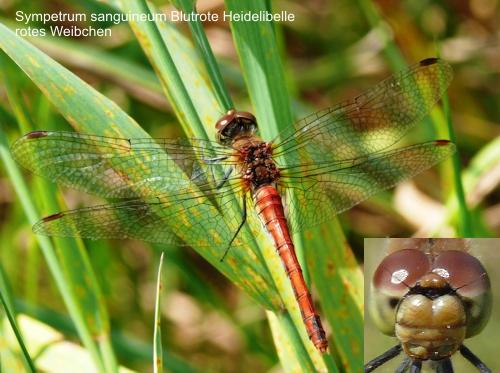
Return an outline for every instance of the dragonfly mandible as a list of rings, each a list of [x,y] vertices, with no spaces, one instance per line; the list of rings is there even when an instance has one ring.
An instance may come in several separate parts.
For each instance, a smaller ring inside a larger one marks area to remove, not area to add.
[[[435,58],[430,58],[384,80],[356,98],[313,114],[297,122],[273,141],[266,142],[257,135],[257,120],[251,113],[230,110],[217,123],[217,142],[189,139],[113,138],[69,132],[36,131],[23,136],[12,145],[12,153],[19,163],[35,173],[61,184],[103,197],[124,200],[107,204],[57,213],[41,220],[33,227],[36,233],[57,236],[79,236],[92,239],[131,238],[154,242],[200,248],[210,246],[220,248],[222,258],[230,247],[244,244],[237,235],[251,213],[256,215],[273,240],[294,290],[309,337],[318,350],[326,352],[328,344],[325,333],[296,257],[290,230],[318,224],[379,192],[419,173],[444,159],[454,152],[455,146],[447,140],[438,140],[397,149],[389,149],[427,114],[447,88],[452,78],[452,69],[445,61]],[[174,218],[182,212],[194,217],[195,224],[187,224],[181,219]],[[234,202],[235,196],[242,201],[239,214],[226,206]],[[251,202],[256,206],[251,212],[246,209]],[[144,167],[135,167],[137,159]]]
[[[450,357],[458,351],[482,373],[492,372],[475,354],[464,345],[464,339],[472,337],[480,333],[487,323],[491,313],[492,295],[488,273],[480,261],[469,252],[470,246],[468,240],[452,238],[431,239],[419,238],[401,239],[389,239],[387,254],[375,270],[371,284],[370,313],[378,329],[383,333],[398,338],[398,344],[367,363],[364,369],[365,373],[371,372],[403,352],[405,357],[395,372],[421,372],[423,362],[427,362],[437,372],[450,373],[454,372]]]

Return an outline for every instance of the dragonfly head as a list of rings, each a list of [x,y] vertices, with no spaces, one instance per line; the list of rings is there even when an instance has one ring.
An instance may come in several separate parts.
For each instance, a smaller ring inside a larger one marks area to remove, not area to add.
[[[477,258],[464,251],[456,250],[451,243],[448,248],[442,244],[433,250],[425,251],[427,247],[396,250],[384,258],[375,272],[372,283],[372,297],[370,303],[370,311],[377,327],[385,334],[395,336],[399,339],[406,354],[412,358],[423,360],[438,360],[448,357],[458,349],[464,339],[476,335],[485,327],[491,313],[491,292],[489,279],[485,269]]]
[[[249,112],[237,111],[234,109],[230,109],[227,113],[218,120],[216,124],[217,134],[217,141],[222,145],[229,145],[236,139],[243,136],[250,136],[254,134],[257,129],[257,124],[255,116]]]

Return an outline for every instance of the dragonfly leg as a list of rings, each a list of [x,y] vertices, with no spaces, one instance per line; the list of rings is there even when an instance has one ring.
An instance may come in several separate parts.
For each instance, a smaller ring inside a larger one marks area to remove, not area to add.
[[[216,189],[219,190],[221,189],[228,180],[233,171],[233,167],[229,168],[221,181],[216,185]]]
[[[242,220],[231,240],[228,245],[221,259],[220,258],[221,263],[225,258],[233,242],[236,238],[244,224],[245,224],[247,217],[247,208],[246,195],[244,192],[242,195],[243,201],[242,199],[243,209]]]
[[[413,360],[412,364],[409,371],[411,373],[420,373],[421,371],[422,365],[422,361],[420,360]]]
[[[367,373],[371,372],[380,366],[398,355],[402,350],[402,348],[400,344],[398,344],[387,351],[381,355],[370,361],[364,366],[364,372]]]
[[[491,373],[492,371],[470,350],[464,345],[460,345],[460,353],[470,362],[482,373]]]
[[[225,160],[229,157],[227,156],[220,156],[220,157],[205,159],[203,160],[205,164],[215,164],[223,160]]]
[[[447,359],[440,360],[435,363],[435,369],[436,373],[454,373],[454,372],[451,360],[449,358],[445,358]]]
[[[395,371],[395,373],[403,373],[407,371],[407,370],[410,366],[412,362],[411,358],[407,357],[403,360],[403,361],[398,367]]]

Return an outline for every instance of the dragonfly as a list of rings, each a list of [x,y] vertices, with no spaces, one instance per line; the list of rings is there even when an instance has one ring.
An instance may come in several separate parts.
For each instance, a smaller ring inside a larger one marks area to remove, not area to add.
[[[57,213],[44,218],[34,225],[34,233],[53,236],[78,236],[91,239],[131,238],[171,245],[188,246],[202,250],[207,247],[216,248],[224,259],[230,247],[246,245],[239,232],[250,219],[256,219],[271,238],[293,288],[309,338],[320,352],[329,350],[326,334],[307,287],[296,255],[291,232],[322,223],[373,195],[423,171],[451,155],[455,149],[454,144],[446,140],[437,140],[396,149],[392,147],[413,127],[423,119],[444,93],[452,78],[452,67],[439,58],[428,58],[382,81],[357,97],[308,116],[290,126],[271,141],[265,141],[258,136],[257,119],[250,113],[231,109],[216,122],[216,141],[193,139],[114,138],[71,132],[37,131],[26,134],[12,145],[12,154],[21,165],[35,173],[63,185],[113,200],[106,204]]]
[[[366,364],[363,371],[371,372],[403,352],[405,357],[395,372],[420,372],[425,361],[437,372],[452,373],[453,369],[450,357],[458,351],[482,373],[492,372],[474,353],[463,344],[464,339],[472,337],[480,333],[486,325],[491,314],[492,300],[491,286],[488,274],[481,262],[469,252],[470,246],[468,240],[451,238],[431,239],[413,238],[415,239],[391,239],[387,254],[380,263],[374,273],[371,286],[372,295],[369,307],[372,318],[379,330],[383,333],[398,338],[398,344]]]

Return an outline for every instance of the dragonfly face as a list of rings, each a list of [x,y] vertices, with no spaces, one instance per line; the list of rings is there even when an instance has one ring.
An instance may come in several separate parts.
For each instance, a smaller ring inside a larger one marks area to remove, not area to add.
[[[488,321],[491,309],[491,293],[489,277],[485,269],[478,259],[466,252],[460,240],[449,239],[458,244],[455,248],[452,244],[443,245],[435,244],[435,240],[419,241],[413,248],[406,248],[392,252],[381,261],[374,274],[372,284],[372,295],[370,311],[377,326],[383,333],[397,337],[405,354],[413,361],[440,360],[447,359],[458,350],[462,348],[464,339],[474,336],[482,330]]]
[[[257,131],[257,124],[255,116],[248,112],[238,111],[231,109],[222,117],[216,122],[217,136],[217,140],[219,144],[227,146],[231,145],[237,138],[244,137],[250,137]]]

